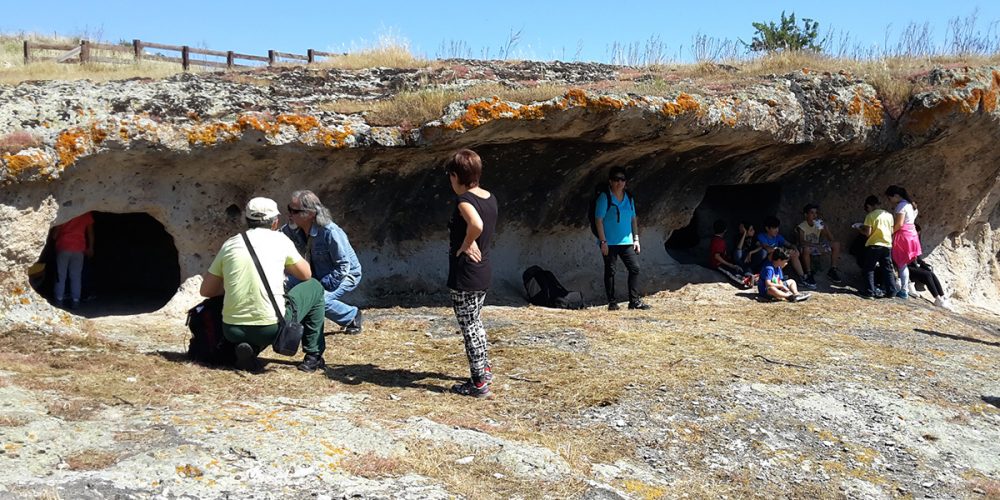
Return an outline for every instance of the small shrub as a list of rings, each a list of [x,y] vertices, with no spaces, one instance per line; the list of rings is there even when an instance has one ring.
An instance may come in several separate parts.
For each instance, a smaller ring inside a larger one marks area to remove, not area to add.
[[[797,51],[802,50],[810,50],[818,52],[822,50],[823,41],[817,42],[819,23],[809,18],[804,18],[802,27],[797,26],[794,12],[787,16],[782,12],[779,26],[772,22],[766,24],[758,22],[752,24],[756,31],[753,39],[747,46],[752,52],[773,52],[785,50]]]
[[[42,146],[42,139],[30,132],[24,130],[20,130],[8,134],[0,138],[0,153],[16,153],[25,149]]]
[[[69,469],[75,471],[88,471],[104,469],[116,463],[118,459],[117,455],[99,450],[87,449],[70,456],[64,459]]]
[[[347,472],[353,475],[373,479],[388,477],[396,474],[400,468],[400,464],[397,459],[389,457],[382,457],[370,452],[361,455],[348,457],[341,462],[341,467]]]

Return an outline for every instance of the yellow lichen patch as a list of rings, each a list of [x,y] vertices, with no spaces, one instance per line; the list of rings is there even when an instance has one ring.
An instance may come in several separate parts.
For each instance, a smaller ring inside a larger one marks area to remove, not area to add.
[[[655,486],[644,483],[640,481],[632,480],[628,480],[624,482],[625,491],[635,494],[644,499],[651,500],[662,498],[666,496],[666,492],[665,488]]]
[[[187,464],[183,464],[185,465],[180,465],[175,468],[177,474],[183,477],[192,478],[199,478],[203,476],[203,471],[197,467],[193,465]]]
[[[276,119],[278,124],[291,125],[301,134],[316,128],[319,126],[319,122],[315,117],[307,115],[281,114]]]
[[[669,117],[673,117],[700,110],[700,103],[693,97],[686,93],[680,93],[672,104],[669,102],[662,105],[661,112]]]

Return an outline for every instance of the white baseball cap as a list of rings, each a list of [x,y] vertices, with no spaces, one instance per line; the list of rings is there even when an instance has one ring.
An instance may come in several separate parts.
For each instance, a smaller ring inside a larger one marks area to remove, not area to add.
[[[263,197],[257,197],[252,199],[247,203],[245,215],[248,219],[260,221],[270,220],[280,215],[277,203],[271,199]]]

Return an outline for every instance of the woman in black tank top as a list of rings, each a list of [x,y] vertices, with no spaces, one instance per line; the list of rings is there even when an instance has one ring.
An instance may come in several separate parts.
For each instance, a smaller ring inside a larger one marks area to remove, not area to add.
[[[489,397],[492,372],[488,358],[486,333],[480,317],[481,311],[491,279],[490,251],[498,214],[496,198],[479,185],[482,169],[481,159],[473,150],[464,149],[457,152],[446,166],[451,186],[456,195],[455,206],[449,225],[449,268],[447,284],[449,288],[457,321],[461,329],[470,366],[470,381],[452,386],[452,391],[459,394],[480,397]]]

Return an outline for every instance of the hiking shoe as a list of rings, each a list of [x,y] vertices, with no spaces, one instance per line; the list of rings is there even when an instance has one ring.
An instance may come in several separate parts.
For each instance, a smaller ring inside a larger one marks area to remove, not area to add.
[[[831,267],[828,272],[827,275],[830,280],[835,283],[841,283],[843,280],[842,275],[836,267]]]
[[[883,289],[877,287],[875,290],[873,297],[878,298],[883,298],[885,297],[885,293]]]
[[[610,302],[608,305],[608,310],[611,311],[615,311],[620,310],[620,306],[615,302]]]
[[[808,275],[803,276],[802,281],[803,286],[810,289],[816,289],[817,285],[814,278],[811,274],[806,274]]]
[[[345,328],[344,332],[351,335],[360,334],[362,331],[363,316],[362,312],[359,308],[355,317]]]
[[[487,365],[484,369],[484,380],[487,384],[491,384],[493,380],[493,376],[492,369],[491,365]]]
[[[236,356],[235,366],[237,370],[248,371],[255,371],[257,367],[256,364],[256,354],[253,348],[250,344],[244,342],[239,344],[235,348],[235,358]]]
[[[628,307],[629,310],[646,310],[651,309],[651,306],[645,303],[640,300],[633,302],[629,302]]]
[[[877,295],[867,293],[865,292],[859,292],[858,295],[860,298],[868,300],[874,300],[879,297],[875,296]]]
[[[801,302],[807,300],[811,297],[811,293],[806,292],[805,293],[793,294],[786,299],[790,302]]]
[[[905,299],[909,299],[908,294],[906,290],[899,290],[895,295],[896,298]]]
[[[492,395],[489,383],[484,382],[478,386],[470,380],[460,384],[456,384],[451,387],[451,392],[459,395],[476,397],[477,398],[488,398]]]
[[[306,353],[302,363],[301,363],[296,367],[301,371],[309,373],[325,367],[325,362],[323,358],[320,354]]]

